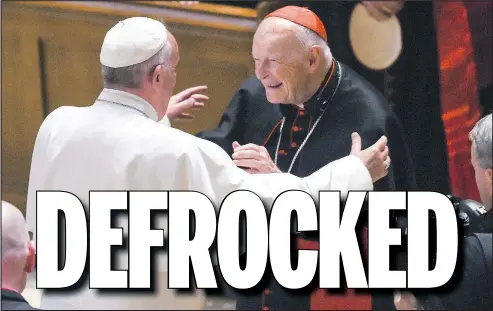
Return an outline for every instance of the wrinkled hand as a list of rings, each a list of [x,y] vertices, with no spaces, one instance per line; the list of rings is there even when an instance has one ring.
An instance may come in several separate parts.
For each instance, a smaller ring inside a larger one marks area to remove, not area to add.
[[[366,8],[369,14],[377,20],[382,21],[386,20],[401,11],[404,6],[404,1],[360,1]]]
[[[397,291],[394,295],[394,304],[397,310],[422,310],[422,309],[419,303],[414,295],[408,292],[403,292]]]
[[[265,147],[252,144],[241,145],[237,142],[233,142],[233,153],[232,157],[235,164],[239,167],[244,168],[247,172],[252,173],[279,173],[280,171],[275,165],[267,151]]]
[[[169,120],[178,119],[193,119],[193,115],[185,112],[188,109],[199,109],[205,106],[205,102],[210,98],[202,93],[207,90],[207,86],[194,86],[186,89],[177,94],[173,95],[170,99],[167,111],[167,116]]]
[[[384,177],[388,174],[388,170],[390,166],[390,161],[389,150],[387,144],[387,138],[383,136],[373,145],[364,150],[361,150],[361,138],[358,133],[352,133],[351,137],[352,139],[352,146],[350,154],[359,157],[364,164],[368,170],[371,176],[373,183]]]

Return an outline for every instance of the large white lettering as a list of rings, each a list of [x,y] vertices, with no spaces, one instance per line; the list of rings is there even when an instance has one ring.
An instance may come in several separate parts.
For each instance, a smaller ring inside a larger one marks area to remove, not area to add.
[[[288,191],[278,196],[268,216],[258,195],[248,191],[237,191],[226,196],[218,216],[211,201],[203,194],[191,191],[159,191],[155,192],[101,191],[91,192],[89,206],[89,230],[84,208],[76,196],[66,192],[40,191],[37,195],[37,288],[69,288],[82,277],[86,262],[86,254],[89,249],[90,288],[151,288],[151,249],[163,248],[168,245],[168,260],[169,288],[184,289],[192,287],[190,280],[193,273],[197,288],[218,288],[210,250],[215,238],[218,243],[217,262],[220,272],[228,284],[237,289],[248,289],[256,286],[263,277],[269,257],[274,276],[281,285],[290,289],[300,289],[312,282],[318,267],[321,288],[340,288],[341,261],[348,288],[432,288],[444,285],[452,276],[457,262],[458,240],[457,221],[453,205],[445,195],[432,192],[350,192],[342,210],[340,193],[336,192],[321,192],[318,211],[311,197],[300,191]],[[389,246],[402,244],[400,229],[389,226],[390,210],[408,210],[408,271],[391,271],[389,265],[390,255]],[[369,245],[368,276],[366,275],[355,229],[365,199],[368,199],[369,227]],[[320,241],[318,250],[303,250],[291,249],[290,238],[292,232],[291,221],[294,215],[298,221],[297,231],[319,231]],[[436,265],[431,271],[428,267],[428,237],[430,233],[428,227],[429,209],[435,213],[437,248]],[[129,240],[126,258],[129,263],[125,269],[111,270],[112,246],[122,246],[125,238]],[[246,269],[239,269],[239,219],[242,212],[245,216],[247,225]],[[65,220],[65,261],[61,269],[59,262],[59,220],[62,215]],[[168,212],[167,228],[150,228],[153,211]],[[128,213],[128,233],[111,223],[113,213],[117,211]],[[292,270],[290,259],[291,252],[298,252],[299,260],[297,268]]]

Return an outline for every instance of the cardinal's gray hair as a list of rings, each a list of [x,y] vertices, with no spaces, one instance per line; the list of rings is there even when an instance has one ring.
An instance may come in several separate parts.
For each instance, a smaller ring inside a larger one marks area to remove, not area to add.
[[[327,42],[315,32],[312,30],[303,26],[295,24],[298,29],[296,33],[298,38],[304,46],[308,49],[315,45],[320,46],[326,59],[329,59],[331,56],[331,52]]]

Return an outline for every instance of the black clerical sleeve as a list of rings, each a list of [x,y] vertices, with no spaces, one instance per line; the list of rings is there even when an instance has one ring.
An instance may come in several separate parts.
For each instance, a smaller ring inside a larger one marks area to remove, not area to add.
[[[263,145],[273,127],[282,117],[277,106],[269,103],[266,98],[265,90],[261,82],[253,75],[243,83],[239,89],[234,95],[222,116],[218,125],[215,129],[199,132],[196,136],[210,141],[215,143],[225,150],[228,154],[232,155],[232,143],[236,141],[243,145],[249,143]]]
[[[389,155],[391,159],[391,166],[388,175],[375,183],[374,188],[375,191],[412,191],[416,190],[416,182],[412,160],[402,128],[399,121],[395,115],[388,109],[385,118],[382,122],[376,122],[370,126],[366,127],[365,131],[360,134],[362,138],[362,149],[367,148],[374,144],[384,134],[388,140]]]
[[[376,88],[346,65],[342,64],[342,79],[339,89],[330,106],[327,119],[327,128],[323,131],[334,133],[332,141],[336,141],[345,138],[344,146],[345,152],[349,153],[351,143],[350,138],[351,132],[358,132],[362,139],[362,149],[370,147],[383,135],[387,136],[391,164],[388,175],[374,184],[374,191],[411,191],[417,189],[414,166],[407,139],[401,123],[389,102]]]

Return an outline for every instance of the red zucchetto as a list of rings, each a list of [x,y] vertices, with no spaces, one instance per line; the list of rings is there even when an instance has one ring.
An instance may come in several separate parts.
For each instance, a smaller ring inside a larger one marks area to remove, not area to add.
[[[310,10],[306,8],[295,6],[285,6],[267,15],[266,18],[273,17],[283,18],[284,19],[305,27],[315,32],[327,42],[327,36],[325,28],[321,20],[315,13]]]

